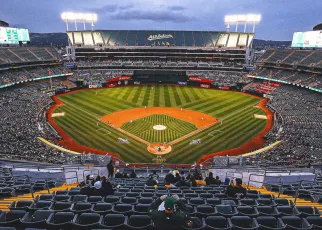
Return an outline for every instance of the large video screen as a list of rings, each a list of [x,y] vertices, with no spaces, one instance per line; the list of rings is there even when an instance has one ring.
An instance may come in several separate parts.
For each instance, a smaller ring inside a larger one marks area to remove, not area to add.
[[[0,27],[0,44],[19,44],[19,42],[28,42],[30,41],[28,29],[17,28],[5,27]]]
[[[296,32],[293,34],[292,47],[297,48],[322,48],[322,31],[308,31],[306,32]]]

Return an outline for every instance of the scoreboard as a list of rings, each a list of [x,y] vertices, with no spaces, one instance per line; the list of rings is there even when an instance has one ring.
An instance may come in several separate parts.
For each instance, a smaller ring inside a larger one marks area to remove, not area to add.
[[[296,32],[293,34],[293,38],[291,47],[296,48],[322,48],[322,30],[320,31],[314,31],[300,32]]]
[[[28,29],[18,28],[4,27],[0,27],[0,44],[19,44],[19,42],[25,43],[26,42],[30,42],[29,33]]]

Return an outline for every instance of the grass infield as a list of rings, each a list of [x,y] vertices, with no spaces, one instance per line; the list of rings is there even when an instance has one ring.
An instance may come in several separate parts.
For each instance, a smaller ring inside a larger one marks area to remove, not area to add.
[[[259,103],[260,99],[244,94],[236,92],[174,86],[152,86],[133,86],[118,88],[87,90],[61,96],[58,98],[66,105],[57,107],[53,112],[58,113],[64,112],[66,116],[53,118],[54,122],[62,128],[66,134],[82,145],[117,154],[126,162],[136,162],[149,163],[155,157],[146,150],[146,145],[97,120],[106,115],[128,109],[148,107],[170,107],[188,109],[207,114],[224,122],[217,124],[173,145],[170,153],[164,156],[168,163],[192,163],[198,160],[203,155],[238,147],[255,137],[266,127],[267,120],[253,118],[255,114],[265,114],[261,109],[253,106]],[[186,132],[190,132],[197,128],[193,124],[165,115],[152,115],[137,120],[141,123],[137,125],[122,124],[124,129],[141,138],[153,142],[168,141],[178,136],[183,136]],[[170,128],[163,135],[155,134],[151,126],[158,124],[158,119],[169,123]],[[131,144],[123,145],[116,142],[119,137],[127,138]],[[201,139],[201,145],[188,145],[192,139]]]

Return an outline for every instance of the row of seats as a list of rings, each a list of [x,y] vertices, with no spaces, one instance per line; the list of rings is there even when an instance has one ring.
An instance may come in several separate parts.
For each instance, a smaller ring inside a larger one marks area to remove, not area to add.
[[[93,229],[97,228],[116,229],[153,229],[152,221],[148,215],[133,215],[129,217],[119,214],[111,214],[101,215],[97,213],[88,213],[76,214],[72,212],[59,212],[55,213],[49,210],[38,210],[34,213],[29,213],[21,210],[18,210],[0,214],[0,226],[23,228],[35,228],[58,229],[68,229],[72,228],[79,229]],[[284,216],[280,218],[276,218],[271,216],[260,216],[256,218],[252,218],[248,216],[232,216],[230,219],[223,216],[209,216],[199,219],[201,226],[193,229],[221,229],[226,230],[230,229],[243,230],[248,230],[265,229],[269,230],[286,229],[322,229],[322,219],[318,216],[310,216],[306,218],[301,218],[297,216]],[[193,228],[183,227],[183,229],[191,229]],[[199,217],[192,217],[192,220],[197,218]]]
[[[117,204],[98,202],[99,203],[80,202],[76,203],[64,202],[54,202],[41,200],[37,202],[29,201],[22,201],[14,202],[9,206],[9,210],[22,210],[30,212],[40,210],[51,210],[56,212],[61,211],[70,211],[76,213],[92,212],[93,213],[120,213],[125,215],[140,214],[147,214],[151,204],[147,202],[137,203],[117,203]],[[290,206],[279,206],[275,207],[269,206],[256,206],[258,207],[244,205],[240,206],[233,206],[223,203],[215,205],[203,204],[192,204],[189,202],[185,204],[190,215],[207,216],[213,215],[232,216],[239,215],[252,216],[252,217],[264,215],[277,217],[282,216],[291,215],[304,217],[317,215],[318,216],[322,215],[317,207],[303,206],[294,207]]]

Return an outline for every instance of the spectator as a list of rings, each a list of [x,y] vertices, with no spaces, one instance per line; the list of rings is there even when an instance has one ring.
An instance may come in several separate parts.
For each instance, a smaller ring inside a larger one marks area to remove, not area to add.
[[[176,183],[181,180],[181,178],[179,174],[180,173],[176,173],[174,178],[173,183]]]
[[[194,176],[196,180],[202,180],[202,177],[199,171],[197,170],[199,169],[195,169]]]
[[[130,178],[136,178],[137,176],[134,170],[133,169],[130,175]]]
[[[113,177],[114,173],[114,169],[113,162],[111,159],[110,162],[107,164],[108,178]]]
[[[124,178],[124,174],[118,170],[117,169],[115,176],[115,178]]]
[[[165,195],[164,195],[159,198],[153,203],[152,204],[149,213],[154,225],[157,229],[163,229],[161,230],[170,229],[181,229],[181,226],[184,225],[185,221],[188,217],[186,212],[185,211],[185,206],[183,202],[181,201],[177,195],[173,195],[172,197]],[[177,206],[176,210],[175,206]]]
[[[190,187],[191,185],[189,182],[185,181],[185,177],[184,176],[182,177],[181,178],[175,185],[176,187],[180,187],[185,186]]]
[[[173,183],[174,181],[174,176],[172,171],[170,170],[168,174],[166,175],[165,180],[165,181],[169,183]]]
[[[217,185],[221,185],[221,179],[220,181],[219,176],[216,176],[216,179]]]
[[[112,185],[108,179],[104,176],[102,178],[101,196],[113,195],[114,193],[114,191]]]
[[[151,174],[146,182],[146,186],[156,186],[158,183],[153,177]]]
[[[196,181],[194,177],[194,176],[189,174],[190,176],[190,180],[192,188],[193,187],[197,187],[198,186]]]
[[[225,185],[229,185],[230,183],[230,179],[229,178],[225,178],[224,186]]]
[[[217,182],[215,178],[214,179],[213,174],[214,173],[210,172],[208,178],[207,176],[205,180],[206,184],[207,185],[217,184]]]
[[[158,180],[159,176],[156,172],[157,171],[153,171],[152,177],[156,180]]]
[[[241,199],[239,198],[244,198],[246,195],[247,190],[246,189],[242,187],[242,180],[240,178],[236,178],[235,181],[236,182],[234,186],[233,181],[230,184],[227,188],[226,190],[226,194],[227,196],[232,198],[236,198]]]

